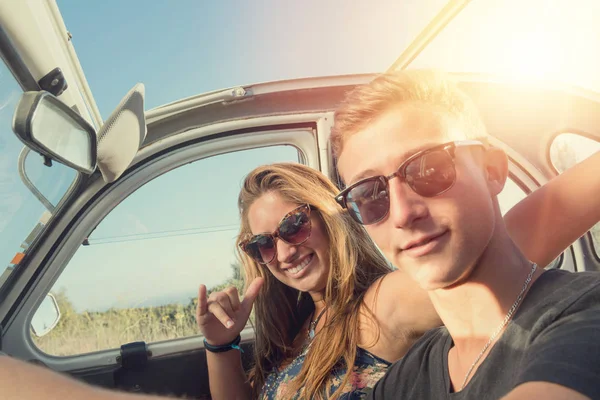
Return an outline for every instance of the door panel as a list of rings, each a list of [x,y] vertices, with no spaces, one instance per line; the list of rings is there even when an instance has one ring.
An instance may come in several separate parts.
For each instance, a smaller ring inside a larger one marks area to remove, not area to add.
[[[181,354],[150,359],[146,365],[133,368],[109,367],[84,371],[71,372],[72,376],[93,385],[130,392],[140,392],[167,395],[186,398],[205,399],[210,399],[209,381],[206,366],[206,356],[204,348]],[[252,360],[252,345],[249,341],[241,344],[243,365],[248,370]]]

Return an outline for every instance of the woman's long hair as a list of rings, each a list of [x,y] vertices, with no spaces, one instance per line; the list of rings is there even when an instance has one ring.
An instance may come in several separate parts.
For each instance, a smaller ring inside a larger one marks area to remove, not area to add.
[[[358,343],[359,314],[364,296],[368,288],[378,279],[391,271],[391,267],[373,243],[362,226],[353,220],[333,199],[338,190],[331,181],[318,171],[300,164],[278,163],[259,167],[249,173],[243,184],[238,201],[241,218],[241,229],[237,244],[252,235],[248,219],[248,211],[253,202],[266,193],[275,192],[284,200],[291,203],[311,205],[322,222],[330,241],[329,258],[329,272],[324,299],[328,309],[327,322],[313,341],[299,374],[289,385],[290,393],[300,393],[300,398],[319,399],[329,398],[330,390],[329,379],[333,370],[342,365],[346,366],[348,372],[339,388],[331,398],[336,398],[347,384],[354,365]],[[268,374],[285,360],[289,360],[298,355],[292,343],[315,308],[309,293],[303,293],[280,282],[271,274],[266,266],[257,263],[236,247],[243,266],[246,286],[257,277],[263,277],[265,282],[254,304],[256,340],[254,351],[255,362],[250,374],[255,399],[262,390]]]

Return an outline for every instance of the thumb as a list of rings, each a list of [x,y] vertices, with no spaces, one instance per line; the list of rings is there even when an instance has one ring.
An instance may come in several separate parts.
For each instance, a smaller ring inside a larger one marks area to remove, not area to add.
[[[257,277],[251,282],[246,291],[243,299],[241,303],[241,309],[243,309],[245,313],[250,314],[253,304],[259,293],[261,288],[264,283],[264,278]]]

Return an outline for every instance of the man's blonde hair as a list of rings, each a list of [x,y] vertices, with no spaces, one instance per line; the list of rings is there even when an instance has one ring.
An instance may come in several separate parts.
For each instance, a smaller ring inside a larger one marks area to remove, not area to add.
[[[365,128],[371,122],[393,107],[405,103],[418,103],[432,106],[436,109],[456,119],[461,125],[465,135],[465,139],[481,139],[487,136],[485,127],[475,104],[463,91],[459,89],[455,81],[446,74],[439,71],[429,70],[406,70],[397,72],[380,75],[367,84],[359,86],[349,92],[335,113],[331,141],[332,149],[335,156],[339,157],[348,138]]]

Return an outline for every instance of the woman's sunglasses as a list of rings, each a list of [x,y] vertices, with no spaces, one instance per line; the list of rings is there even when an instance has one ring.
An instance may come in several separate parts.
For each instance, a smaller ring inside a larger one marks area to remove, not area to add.
[[[483,142],[466,140],[452,142],[436,146],[416,153],[404,161],[395,173],[386,176],[380,175],[361,180],[345,189],[336,196],[336,201],[344,208],[348,209],[350,215],[358,222],[364,225],[374,224],[384,219],[388,215],[390,207],[389,182],[393,178],[398,177],[408,184],[413,191],[423,197],[432,197],[437,196],[449,190],[454,184],[456,180],[455,159],[455,148],[466,146],[484,146]]]
[[[239,245],[242,250],[252,258],[261,264],[267,264],[275,260],[277,247],[276,242],[278,238],[291,245],[299,245],[305,242],[311,235],[310,205],[303,205],[296,208],[285,215],[279,224],[277,229],[271,234],[266,233],[255,235],[248,239],[241,242]]]

